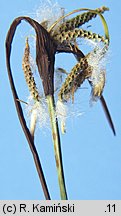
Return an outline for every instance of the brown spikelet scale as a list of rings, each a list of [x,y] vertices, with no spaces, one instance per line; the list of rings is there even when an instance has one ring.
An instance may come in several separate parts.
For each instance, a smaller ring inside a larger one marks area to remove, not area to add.
[[[42,27],[44,27],[46,30],[48,27],[48,20],[46,20],[40,23]]]
[[[91,76],[92,72],[92,68],[89,64],[88,67],[86,69],[82,70],[82,72],[78,75],[77,76],[74,82],[74,92],[79,88],[84,81],[84,80],[89,78]]]
[[[59,100],[63,100],[67,101],[71,96],[73,96],[74,93],[77,89],[84,81],[86,79],[90,77],[91,75],[91,71],[86,58],[81,58],[80,62],[77,63],[73,68],[70,73],[67,77],[60,90],[59,95],[58,93]]]
[[[76,28],[78,28],[89,21],[93,18],[94,18],[98,15],[95,13],[90,12],[87,12],[80,14],[73,18],[69,20],[68,20],[62,24],[60,25],[59,26],[54,32],[54,36],[55,35],[62,33],[63,31],[67,32],[68,30],[72,30]],[[96,11],[102,14],[103,12],[104,14],[104,12],[109,10],[110,9],[104,6],[101,7],[96,9],[95,11]]]
[[[39,101],[40,98],[39,95],[36,85],[33,75],[32,70],[30,64],[30,49],[28,41],[28,37],[26,40],[26,43],[25,48],[22,64],[22,68],[24,72],[25,79],[28,86],[30,92],[34,100]]]

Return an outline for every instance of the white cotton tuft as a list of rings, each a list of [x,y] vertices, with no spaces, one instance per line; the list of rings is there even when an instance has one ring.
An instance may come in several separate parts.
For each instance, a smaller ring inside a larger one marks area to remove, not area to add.
[[[51,0],[41,0],[40,5],[36,11],[36,15],[35,19],[40,23],[46,22],[47,20],[47,28],[49,28],[58,18],[62,16],[62,10],[57,1]]]
[[[69,74],[66,72],[67,71],[62,68],[56,68],[54,74],[54,90],[55,92],[59,90],[60,90],[60,89],[62,85],[62,84],[67,76]]]
[[[32,55],[30,54],[29,58],[30,64],[31,67],[33,72],[35,72],[37,69],[36,62]]]
[[[106,75],[106,71],[107,55],[107,51],[105,46],[103,45],[102,47],[99,43],[87,57],[88,63],[91,67],[92,73],[90,78],[89,79],[90,83],[91,81],[92,89],[92,100],[96,101],[102,94],[105,85]]]
[[[37,106],[38,119],[38,123],[40,128],[50,128],[50,126],[49,122],[50,124],[48,110],[47,103],[45,98],[42,98],[41,103],[40,101],[38,108]]]
[[[37,110],[35,109],[34,108],[31,112],[30,126],[30,132],[32,136],[33,137],[34,137],[35,129],[36,129],[37,115]]]
[[[61,131],[63,135],[66,131],[66,120],[69,119],[73,120],[73,118],[78,117],[79,117],[83,114],[80,110],[80,107],[77,106],[77,103],[76,105],[68,102],[67,103],[61,102],[63,101],[58,100],[56,106],[56,114],[61,126]]]
[[[87,38],[83,38],[82,41],[83,39],[84,44],[88,46],[92,49],[96,48],[94,47],[101,46],[98,44],[101,44],[101,42],[96,42],[98,41],[91,40]]]
[[[45,98],[42,98],[40,102],[36,101],[36,103],[31,96],[30,96],[28,100],[27,112],[29,117],[30,117],[30,129],[31,133],[34,133],[37,125],[38,127],[43,129],[44,128],[50,128],[49,123],[50,123],[49,119],[48,110],[47,103]]]
[[[60,121],[62,134],[64,134],[66,131],[66,125],[65,127],[66,123],[67,113],[68,109],[67,111],[67,106],[62,102],[59,100],[58,99],[56,106],[56,113],[57,117],[59,120]]]

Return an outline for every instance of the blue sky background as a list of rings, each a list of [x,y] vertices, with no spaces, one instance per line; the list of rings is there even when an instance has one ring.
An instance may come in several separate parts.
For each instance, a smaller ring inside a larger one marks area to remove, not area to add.
[[[66,12],[82,7],[95,8],[105,5],[110,8],[110,12],[105,12],[105,17],[109,26],[109,30],[111,39],[110,46],[110,52],[108,60],[106,88],[105,86],[104,94],[116,128],[117,137],[114,137],[107,123],[103,110],[99,101],[92,107],[88,106],[90,90],[88,85],[84,84],[88,89],[82,89],[79,97],[77,106],[79,111],[85,113],[81,116],[74,119],[69,119],[67,123],[67,133],[63,136],[61,136],[64,167],[67,190],[69,199],[87,200],[108,199],[121,199],[121,118],[120,114],[121,108],[121,94],[120,90],[121,76],[121,42],[121,14],[120,16],[121,5],[120,1],[106,1],[100,0],[76,1],[71,1],[57,0],[62,7],[66,8]],[[0,23],[0,71],[0,87],[1,91],[0,98],[0,159],[0,199],[36,199],[44,199],[43,192],[41,188],[31,153],[19,122],[15,108],[9,83],[5,63],[5,49],[4,47],[5,39],[8,29],[14,18],[23,15],[33,15],[35,11],[40,4],[39,0],[34,1],[30,0],[21,0],[15,1],[1,0]],[[38,129],[36,135],[36,145],[39,153],[49,189],[52,199],[60,199],[55,164],[53,147],[50,130],[46,129],[43,131]],[[27,26],[23,31],[24,23],[23,26],[18,28],[13,47],[12,66],[20,98],[26,100],[28,92],[25,88],[25,85],[21,67],[21,61],[25,40],[25,36],[29,28]],[[69,55],[66,57],[61,55],[57,60],[57,66],[65,67],[69,71],[76,61]],[[104,33],[99,17],[93,22],[89,22],[94,25],[91,29],[99,34]]]

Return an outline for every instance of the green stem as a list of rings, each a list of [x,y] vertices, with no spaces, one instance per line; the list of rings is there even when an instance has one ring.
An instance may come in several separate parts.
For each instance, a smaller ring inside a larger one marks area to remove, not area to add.
[[[59,133],[58,124],[55,114],[55,106],[54,99],[52,95],[48,95],[47,98],[48,107],[50,118],[51,125],[52,131],[52,136],[54,145],[54,149],[55,155],[56,165],[58,176],[58,178],[60,190],[61,199],[63,200],[67,200],[67,195],[66,191],[64,175],[62,159],[61,146],[60,141],[60,137]]]

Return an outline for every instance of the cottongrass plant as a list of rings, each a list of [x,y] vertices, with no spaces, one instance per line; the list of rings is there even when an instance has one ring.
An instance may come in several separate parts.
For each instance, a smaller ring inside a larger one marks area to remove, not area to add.
[[[68,114],[68,104],[72,101],[73,104],[74,102],[75,91],[76,93],[85,80],[88,80],[91,86],[92,92],[92,100],[100,99],[110,125],[115,135],[115,129],[108,109],[104,98],[102,95],[105,84],[106,70],[100,66],[100,63],[106,54],[109,46],[109,36],[108,27],[103,15],[104,12],[110,10],[106,7],[98,8],[94,10],[85,8],[75,10],[65,15],[63,14],[63,10],[56,4],[52,7],[52,3],[48,0],[48,2],[51,7],[45,6],[39,8],[36,14],[37,15],[35,19],[23,16],[15,19],[11,25],[6,38],[6,57],[8,73],[15,103],[18,114],[18,116],[32,152],[36,166],[45,196],[46,199],[50,199],[50,196],[46,182],[37,151],[35,147],[34,140],[35,131],[38,120],[42,123],[41,113],[44,117],[44,121],[46,122],[46,106],[48,110],[52,132],[52,136],[54,147],[56,165],[61,199],[65,200],[68,199],[65,182],[62,158],[58,118],[61,124],[61,129],[62,133],[66,133],[66,121]],[[11,47],[16,29],[23,19],[34,28],[36,35],[35,34],[36,42],[36,63],[42,84],[43,88],[42,94],[39,93],[32,69],[30,59],[30,48],[28,38],[26,40],[25,49],[22,64],[24,75],[30,94],[32,105],[30,111],[30,127],[28,128],[24,117],[21,105],[21,101],[18,96],[13,79],[10,62]],[[60,53],[72,53],[77,60],[77,64],[72,69],[70,73],[67,73],[65,69],[58,68],[58,78],[56,77],[56,83],[60,84],[56,87],[54,84],[55,71],[54,67],[55,63],[55,55]],[[79,28],[84,24],[97,17],[97,15],[100,17],[104,28],[105,36],[100,36],[99,34]],[[85,55],[83,53],[78,46],[78,39],[87,39],[103,45],[102,49],[101,47],[96,45],[92,51]],[[68,20],[69,16],[78,12],[80,14]],[[59,81],[63,73],[67,77],[63,80]],[[39,13],[41,14],[41,18],[39,20]],[[59,12],[55,14],[55,10]],[[56,98],[57,93],[58,91],[58,95]]]

